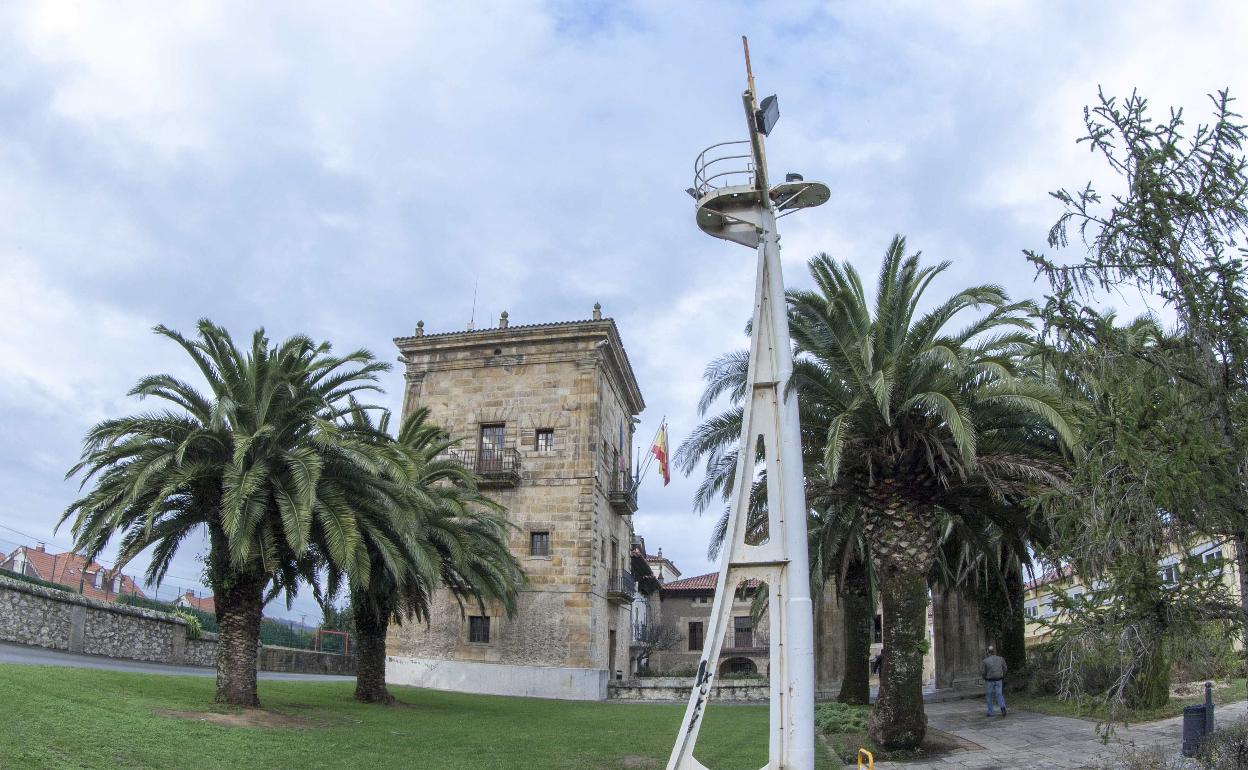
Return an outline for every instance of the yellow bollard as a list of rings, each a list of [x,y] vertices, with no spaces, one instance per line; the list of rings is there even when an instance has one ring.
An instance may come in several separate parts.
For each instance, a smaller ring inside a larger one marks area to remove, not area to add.
[[[874,758],[872,752],[864,748],[859,748],[857,756],[857,764],[858,770],[864,769],[863,758],[865,754],[867,761],[866,770],[873,770],[874,766]]]

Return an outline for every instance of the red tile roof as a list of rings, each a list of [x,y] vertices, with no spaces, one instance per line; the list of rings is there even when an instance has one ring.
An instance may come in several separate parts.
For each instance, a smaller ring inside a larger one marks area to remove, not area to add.
[[[1072,574],[1068,570],[1061,568],[1048,570],[1039,577],[1029,581],[1024,585],[1025,590],[1031,590],[1069,576]]]
[[[95,562],[86,563],[82,556],[72,553],[49,554],[42,547],[34,548],[21,546],[0,562],[0,567],[12,570],[16,565],[18,554],[24,554],[26,565],[21,571],[28,576],[65,586],[77,591],[81,585],[81,595],[106,601],[112,601],[120,595],[135,595],[146,598],[143,592],[129,576],[121,574],[120,591],[114,591],[114,572]]]
[[[719,572],[712,572],[706,574],[668,582],[663,587],[663,592],[714,592],[718,579]],[[758,588],[761,582],[756,579],[750,579],[744,582],[744,588],[753,589]]]
[[[190,591],[188,591],[179,597],[177,604],[181,606],[186,606],[199,611],[207,613],[215,613],[215,602],[213,596],[197,597]]]

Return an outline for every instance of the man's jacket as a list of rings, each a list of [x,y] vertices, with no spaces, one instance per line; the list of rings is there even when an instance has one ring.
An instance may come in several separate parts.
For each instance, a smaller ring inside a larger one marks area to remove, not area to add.
[[[1005,659],[997,655],[990,655],[983,660],[982,667],[982,675],[985,680],[990,681],[998,681],[1002,680],[1007,672],[1007,665]]]

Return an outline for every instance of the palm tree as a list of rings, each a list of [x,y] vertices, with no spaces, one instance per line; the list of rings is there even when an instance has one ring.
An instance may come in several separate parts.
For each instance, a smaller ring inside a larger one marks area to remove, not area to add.
[[[874,306],[868,303],[860,277],[850,263],[836,263],[826,255],[816,256],[809,265],[818,290],[790,292],[791,331],[798,356],[794,377],[801,394],[814,393],[827,426],[822,445],[824,479],[864,511],[864,527],[882,597],[884,637],[880,695],[868,725],[872,738],[885,747],[917,747],[927,726],[922,704],[922,659],[924,653],[928,578],[937,556],[942,517],[960,518],[976,511],[988,514],[1037,485],[1061,485],[1059,445],[1074,445],[1066,402],[1054,388],[1035,377],[1031,361],[1033,305],[1010,302],[1002,288],[986,285],[965,288],[921,316],[918,311],[927,289],[949,263],[921,268],[918,255],[905,256],[905,240],[899,236],[890,243],[881,268]],[[988,311],[955,333],[946,329],[958,315],[981,306]]]
[[[358,637],[359,653],[355,699],[362,702],[392,703],[385,681],[385,642],[389,624],[414,619],[428,621],[435,590],[442,587],[461,601],[496,602],[510,615],[514,611],[518,586],[524,581],[519,565],[507,546],[508,526],[501,507],[478,491],[476,475],[444,454],[454,444],[443,430],[428,422],[428,410],[422,407],[405,419],[395,440],[388,436],[389,413],[383,414],[375,432],[385,444],[381,474],[387,485],[379,498],[386,526],[377,529],[378,539],[366,539],[370,562],[367,580],[355,581],[349,595]],[[367,413],[360,411],[355,418],[360,427],[373,428]],[[338,583],[342,576],[331,568],[331,583]]]
[[[998,286],[976,286],[959,292],[924,314],[917,312],[931,283],[949,264],[921,268],[917,256],[905,257],[905,240],[896,236],[886,251],[873,308],[853,267],[820,254],[808,263],[816,291],[789,291],[790,332],[796,350],[793,386],[799,394],[808,498],[818,510],[855,510],[862,543],[840,538],[850,553],[868,553],[883,603],[884,646],[880,695],[870,721],[871,737],[886,747],[916,747],[923,739],[926,721],[922,706],[922,660],[926,645],[927,585],[950,522],[967,522],[967,532],[1009,526],[1001,513],[1035,485],[1060,486],[1061,450],[1073,440],[1065,402],[1057,391],[1037,378],[1031,353],[1033,305],[1011,302]],[[740,421],[739,409],[705,420],[675,456],[687,473],[702,459],[708,472],[697,499],[703,505],[730,485]],[[713,378],[701,403],[704,410],[722,393],[738,399],[743,394],[732,357],[723,357],[707,369]],[[959,332],[945,330],[958,315],[981,306],[987,311]]]
[[[256,707],[256,652],[266,591],[291,590],[306,575],[312,552],[350,574],[367,574],[367,534],[376,519],[359,515],[348,492],[375,477],[375,439],[340,419],[355,405],[354,394],[377,390],[376,375],[389,367],[364,350],[334,357],[330,345],[296,335],[272,347],[262,329],[254,333],[249,351],[240,350],[223,328],[203,319],[193,340],[160,325],[155,332],[176,342],[190,356],[208,386],[206,394],[167,373],[144,377],[129,394],[167,402],[168,408],[100,422],[87,433],[80,462],[68,472],[95,486],[66,509],[60,523],[71,519],[76,548],[91,560],[120,534],[119,568],[150,547],[153,552],[146,579],[159,584],[185,538],[204,526],[208,534],[207,576],[213,590],[219,629],[216,701]]]

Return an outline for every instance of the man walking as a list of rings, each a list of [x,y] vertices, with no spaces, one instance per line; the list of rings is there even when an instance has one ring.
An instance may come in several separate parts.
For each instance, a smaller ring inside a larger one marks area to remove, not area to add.
[[[993,716],[994,702],[994,695],[1003,718],[1007,712],[1002,688],[1003,680],[1007,672],[1007,665],[1005,660],[996,654],[995,647],[990,644],[987,649],[988,656],[982,662],[982,675],[986,683],[987,716]]]

